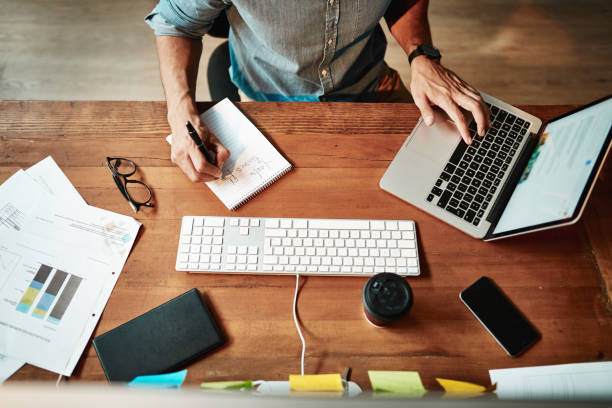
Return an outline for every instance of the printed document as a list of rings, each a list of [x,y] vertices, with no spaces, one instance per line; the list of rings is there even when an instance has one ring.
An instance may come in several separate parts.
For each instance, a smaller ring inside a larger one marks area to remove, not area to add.
[[[569,364],[505,369],[489,370],[492,385],[497,383],[496,393],[500,399],[540,399],[563,400],[590,399],[612,399],[612,362],[595,362],[592,363]]]
[[[26,362],[67,376],[71,375],[86,345],[126,261],[141,224],[132,218],[87,205],[53,160],[49,157],[26,171],[20,170],[0,186],[0,289],[0,353],[9,359],[0,359],[0,374],[9,371],[20,363]]]

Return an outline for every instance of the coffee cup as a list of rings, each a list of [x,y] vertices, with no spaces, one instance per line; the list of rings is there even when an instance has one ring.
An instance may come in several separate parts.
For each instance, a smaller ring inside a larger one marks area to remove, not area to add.
[[[366,283],[363,289],[362,297],[364,308],[364,313],[367,321],[377,327],[388,325],[398,320],[408,313],[413,303],[413,295],[409,285],[405,279],[394,273],[380,273],[370,278]]]

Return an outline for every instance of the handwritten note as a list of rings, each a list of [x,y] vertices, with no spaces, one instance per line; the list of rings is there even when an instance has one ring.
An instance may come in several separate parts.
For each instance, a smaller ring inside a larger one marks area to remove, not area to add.
[[[292,166],[275,148],[267,139],[231,101],[226,98],[201,114],[201,118],[208,128],[230,152],[230,158],[224,162],[222,169],[223,178],[205,183],[213,192],[230,210],[234,210],[240,206],[290,170]],[[165,139],[172,144],[172,134]]]

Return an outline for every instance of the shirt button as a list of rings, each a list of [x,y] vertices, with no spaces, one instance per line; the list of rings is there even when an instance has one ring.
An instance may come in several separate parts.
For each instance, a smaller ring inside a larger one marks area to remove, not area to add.
[[[326,69],[324,69],[321,71],[321,75],[325,77],[326,75],[327,77],[327,73],[328,73]]]
[[[331,46],[333,42],[330,38],[327,43],[328,43],[329,46]]]
[[[334,1],[335,0],[329,0],[330,5],[333,5]]]

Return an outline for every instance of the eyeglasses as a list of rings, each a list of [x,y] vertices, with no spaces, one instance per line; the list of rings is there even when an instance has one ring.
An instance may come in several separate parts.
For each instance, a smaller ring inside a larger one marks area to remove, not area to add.
[[[127,180],[131,176],[136,172],[136,164],[131,160],[123,158],[115,158],[107,157],[107,164],[112,174],[114,180],[118,188],[136,213],[141,206],[154,207],[150,201],[152,197],[151,189],[143,182],[139,180]]]

